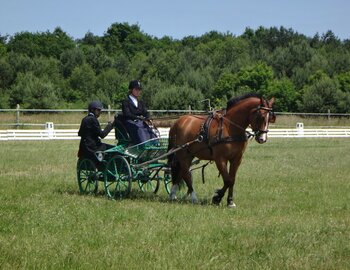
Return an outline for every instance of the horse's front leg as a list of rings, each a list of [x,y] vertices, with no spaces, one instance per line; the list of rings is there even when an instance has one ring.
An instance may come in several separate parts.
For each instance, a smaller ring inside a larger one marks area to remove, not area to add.
[[[233,186],[231,187],[229,187],[228,195],[227,200],[227,206],[231,208],[235,208],[236,206],[236,205],[233,201]]]
[[[233,201],[233,192],[236,176],[237,171],[239,166],[240,166],[242,158],[242,155],[239,156],[235,158],[237,159],[230,161],[230,167],[229,176],[231,181],[230,181],[228,189],[227,206],[231,208],[235,208],[236,206],[236,205]]]
[[[212,199],[212,203],[216,205],[219,205],[226,192],[226,191],[229,186],[230,181],[230,177],[227,168],[227,160],[218,160],[220,161],[216,161],[216,165],[223,179],[224,184],[222,188],[217,190],[215,193],[215,194]]]

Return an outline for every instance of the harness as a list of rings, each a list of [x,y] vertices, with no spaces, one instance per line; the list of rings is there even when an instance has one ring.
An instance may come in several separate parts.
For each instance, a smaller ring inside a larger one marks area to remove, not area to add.
[[[221,143],[241,142],[245,142],[251,137],[246,130],[244,135],[224,136],[223,135],[224,120],[230,120],[225,117],[226,111],[224,108],[223,110],[217,111],[211,111],[205,122],[201,125],[201,128],[199,133],[199,137],[201,137],[203,141],[207,143],[210,149],[214,146]],[[216,131],[216,133],[212,138],[210,135],[210,130],[212,122],[215,118],[218,122],[218,127]],[[241,127],[231,121],[228,121],[232,124],[241,128],[242,129]]]
[[[212,147],[218,144],[223,143],[240,142],[244,142],[248,140],[253,137],[259,136],[264,133],[268,133],[269,130],[253,130],[253,132],[246,131],[246,130],[226,117],[226,109],[221,109],[223,110],[211,111],[209,115],[205,121],[201,126],[199,133],[200,140],[206,142],[212,152]],[[230,124],[244,131],[243,135],[226,136],[225,138],[223,135],[223,129],[225,120]],[[215,118],[218,123],[218,127],[216,133],[212,138],[210,135],[210,130],[212,122]],[[275,116],[272,110],[273,109],[260,105],[255,109],[259,114],[261,110],[269,111],[271,117]]]

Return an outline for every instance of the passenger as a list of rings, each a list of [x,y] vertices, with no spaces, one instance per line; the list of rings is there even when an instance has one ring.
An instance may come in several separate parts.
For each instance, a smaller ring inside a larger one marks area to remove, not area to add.
[[[92,101],[88,106],[88,115],[83,118],[80,127],[78,134],[81,138],[79,148],[78,157],[85,157],[90,159],[94,161],[97,166],[99,164],[98,160],[94,152],[103,151],[115,146],[107,144],[101,142],[101,139],[105,138],[112,129],[115,124],[115,120],[113,123],[109,122],[108,123],[104,130],[101,129],[100,124],[97,118],[100,116],[103,105],[98,101]]]
[[[144,103],[139,99],[141,92],[142,88],[141,84],[138,80],[134,80],[129,83],[129,92],[128,96],[122,103],[122,112],[125,120],[125,124],[126,128],[130,134],[131,139],[133,143],[138,144],[153,138],[157,137],[150,127],[145,121],[149,121],[149,113]]]

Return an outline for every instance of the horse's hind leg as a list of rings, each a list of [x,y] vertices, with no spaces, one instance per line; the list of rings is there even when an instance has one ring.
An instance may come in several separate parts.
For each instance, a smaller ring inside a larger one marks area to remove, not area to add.
[[[190,166],[185,166],[185,168],[183,170],[182,178],[183,178],[188,188],[187,195],[190,195],[192,203],[197,203],[198,201],[196,194],[193,188],[193,185],[192,174],[190,170]]]
[[[181,165],[178,159],[177,158],[176,154],[173,154],[169,159],[168,163],[171,168],[172,186],[169,196],[171,200],[176,200],[177,198],[176,194],[179,189],[179,185],[181,180],[181,175],[180,173],[181,169]]]
[[[190,172],[190,168],[191,160],[185,157],[179,157],[181,158],[176,157],[176,162],[172,164],[172,173],[173,181],[172,179],[173,185],[170,194],[170,199],[174,200],[175,198],[176,200],[176,194],[179,189],[179,186],[182,179],[186,184],[188,189],[187,191],[187,195],[190,195],[193,203],[197,203],[197,198],[196,194],[193,189],[192,180],[192,173]]]

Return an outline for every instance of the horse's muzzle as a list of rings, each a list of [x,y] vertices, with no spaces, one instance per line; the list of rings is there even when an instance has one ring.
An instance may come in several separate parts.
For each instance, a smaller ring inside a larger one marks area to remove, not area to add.
[[[263,135],[259,136],[256,136],[255,139],[259,144],[262,144],[266,142],[267,141],[266,134],[265,136]]]
[[[264,131],[266,130],[262,131],[259,131],[255,133],[255,140],[260,144],[262,144],[266,142],[267,140],[267,136],[268,130]]]

